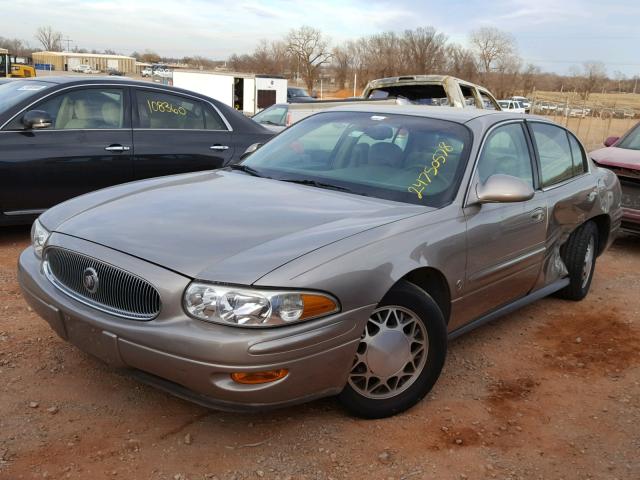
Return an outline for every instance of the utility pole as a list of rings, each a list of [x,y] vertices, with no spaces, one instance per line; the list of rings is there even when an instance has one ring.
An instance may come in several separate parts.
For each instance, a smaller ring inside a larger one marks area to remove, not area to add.
[[[72,41],[68,36],[66,37],[68,38],[61,40],[67,44],[67,48],[66,51],[69,52],[70,52],[70,44]]]
[[[635,78],[635,82],[634,86],[633,93],[636,94],[636,92],[638,81],[638,77],[636,74]]]

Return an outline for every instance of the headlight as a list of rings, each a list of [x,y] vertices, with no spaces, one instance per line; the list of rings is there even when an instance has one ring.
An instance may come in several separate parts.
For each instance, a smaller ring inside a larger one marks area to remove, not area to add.
[[[44,228],[37,218],[32,225],[31,234],[32,245],[35,253],[38,258],[42,258],[42,253],[46,242],[50,236],[50,232]]]
[[[268,327],[289,324],[321,317],[340,311],[337,300],[328,295],[314,292],[305,292],[270,290],[224,286],[194,282],[187,287],[184,296],[184,307],[187,313],[196,318],[206,321],[228,325],[247,327]]]

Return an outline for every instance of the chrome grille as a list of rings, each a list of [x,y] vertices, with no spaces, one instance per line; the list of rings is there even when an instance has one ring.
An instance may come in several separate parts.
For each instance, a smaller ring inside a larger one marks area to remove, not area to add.
[[[81,302],[100,310],[118,316],[138,320],[149,320],[157,316],[161,307],[160,297],[156,289],[147,281],[131,273],[109,264],[85,255],[65,249],[54,247],[48,247],[45,252],[44,272],[52,283],[63,292]],[[88,272],[94,272],[98,279],[96,288],[88,288],[83,281]]]

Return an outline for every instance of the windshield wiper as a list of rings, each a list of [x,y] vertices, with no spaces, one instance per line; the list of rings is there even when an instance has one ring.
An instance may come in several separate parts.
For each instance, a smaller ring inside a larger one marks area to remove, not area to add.
[[[281,181],[298,184],[311,186],[319,188],[329,189],[334,190],[341,191],[349,193],[357,193],[352,190],[348,188],[340,186],[308,179],[281,179]]]
[[[261,120],[263,121],[259,121],[259,123],[271,125],[276,126],[284,126],[282,125],[277,123],[270,120]]]
[[[270,178],[263,175],[259,172],[251,167],[248,166],[243,164],[234,164],[232,165],[228,165],[228,168],[232,170],[236,170],[241,171],[250,175],[257,177],[266,178]]]

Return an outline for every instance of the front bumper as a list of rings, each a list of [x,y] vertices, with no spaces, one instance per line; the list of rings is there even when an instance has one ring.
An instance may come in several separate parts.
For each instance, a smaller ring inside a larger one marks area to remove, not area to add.
[[[244,329],[211,324],[192,319],[182,312],[181,301],[183,292],[190,279],[144,261],[93,243],[54,233],[49,243],[94,257],[138,274],[154,284],[160,293],[164,307],[158,316],[150,321],[127,320],[99,311],[75,300],[59,290],[45,277],[31,247],[26,249],[19,258],[18,277],[25,299],[60,337],[113,366],[128,370],[141,380],[181,397],[214,408],[237,411],[289,405],[339,393],[345,385],[361,334],[374,305],[368,306],[301,324],[269,329]],[[285,378],[266,384],[246,385],[233,382],[229,375],[234,372],[261,371],[287,368],[290,372]]]

